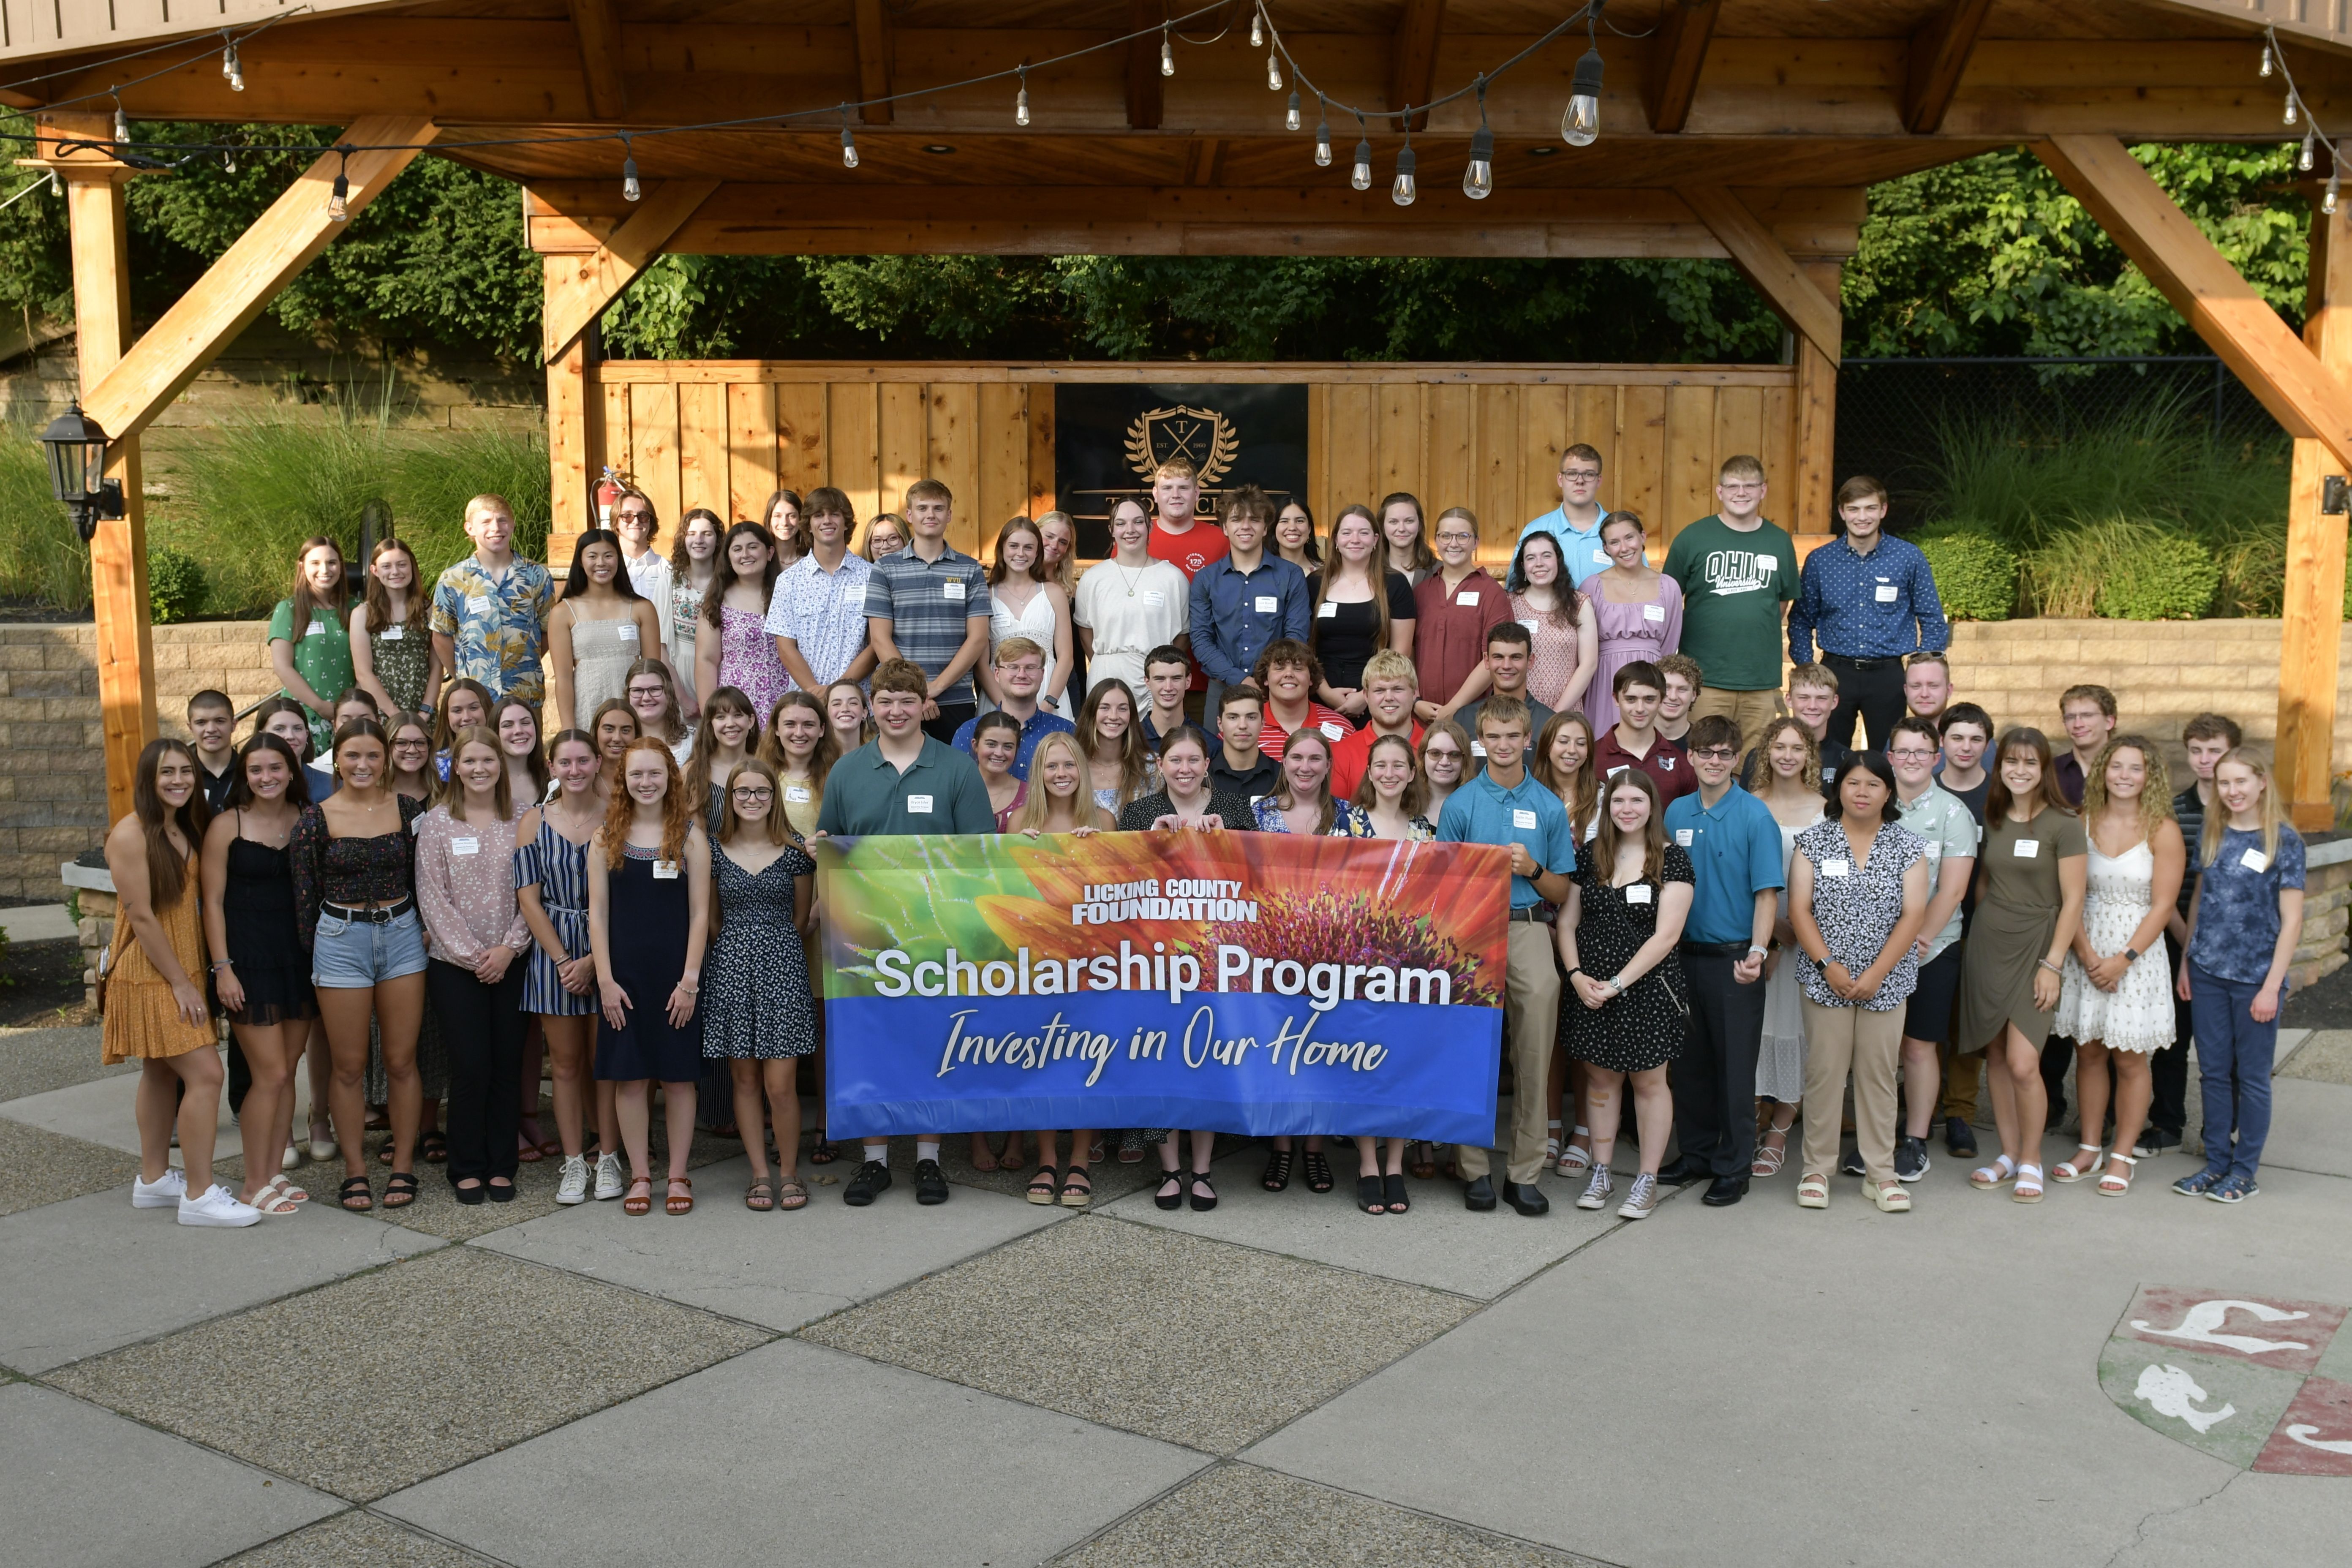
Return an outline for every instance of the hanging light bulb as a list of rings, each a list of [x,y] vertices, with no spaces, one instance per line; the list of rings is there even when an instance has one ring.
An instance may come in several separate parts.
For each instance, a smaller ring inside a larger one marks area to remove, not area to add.
[[[1359,191],[1369,190],[1372,180],[1371,152],[1368,137],[1360,138],[1355,152],[1350,182],[1353,188]]]
[[[1160,72],[1163,78],[1172,77],[1176,72],[1171,40],[1172,25],[1164,24],[1162,47],[1160,54]]]
[[[625,157],[623,166],[623,193],[625,202],[635,203],[641,199],[642,190],[638,169],[634,161],[633,151],[627,138],[624,136]]]
[[[1266,79],[1269,90],[1281,91],[1285,86],[1278,55],[1270,50],[1267,58]]]
[[[1412,205],[1417,197],[1417,184],[1415,177],[1416,156],[1409,139],[1398,157],[1391,197],[1397,206]]]
[[[1318,167],[1328,167],[1332,161],[1330,132],[1328,122],[1328,103],[1323,95],[1318,91],[1318,122],[1316,132],[1315,162]]]
[[[349,181],[345,173],[340,170],[331,183],[331,195],[325,210],[331,221],[341,224],[348,220]]]
[[[51,195],[63,200],[65,190],[61,181],[53,169],[48,175],[48,184]]]
[[[1029,99],[1025,82],[1025,65],[1019,68],[1020,86],[1017,93],[1014,118],[1017,126],[1027,127],[1031,122]]]
[[[114,142],[118,144],[127,144],[131,139],[131,128],[125,113],[119,102],[114,111],[112,133]]]
[[[222,72],[231,89],[237,92],[244,92],[246,85],[236,44],[231,40],[225,48],[222,62]]]
[[[2273,47],[2266,40],[2263,50],[2259,72],[2260,77],[2266,79],[2273,76],[2275,70]]]
[[[1483,124],[1474,132],[1469,159],[1463,183],[1464,195],[1475,200],[1483,200],[1492,193],[1494,187],[1493,166],[1493,134],[1488,127]]]
[[[223,164],[225,174],[235,175],[237,171],[237,163],[233,150],[223,149]]]
[[[2322,205],[2322,214],[2332,216],[2336,213],[2339,192],[2339,178],[2332,172],[2325,190]]]
[[[1588,146],[1597,139],[1600,124],[1599,95],[1602,86],[1603,62],[1596,45],[1579,58],[1572,79],[1571,94],[1561,121],[1561,137],[1571,147]]]
[[[1286,117],[1286,128],[1293,132],[1302,128],[1300,95],[1294,89],[1288,97]]]
[[[859,166],[859,157],[852,130],[845,123],[841,133],[842,157],[845,167],[853,170]]]
[[[1251,20],[1250,45],[1254,48],[1265,46],[1264,16],[1262,8],[1254,10]]]
[[[2283,120],[2283,123],[2291,127],[2296,124],[2298,120],[2298,110],[2295,97],[2291,93],[2285,98]]]
[[[2307,173],[2314,169],[2315,156],[2315,129],[2307,131],[2300,147],[2296,165],[2299,172]]]

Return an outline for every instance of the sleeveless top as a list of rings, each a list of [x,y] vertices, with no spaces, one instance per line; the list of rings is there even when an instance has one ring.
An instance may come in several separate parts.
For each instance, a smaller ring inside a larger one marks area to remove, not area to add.
[[[641,647],[632,616],[626,614],[613,619],[594,620],[584,618],[575,610],[571,630],[574,660],[572,706],[572,722],[584,725],[603,702],[625,696],[627,667],[646,651]],[[625,639],[621,628],[628,627],[632,635]]]
[[[134,934],[129,919],[117,916],[107,972],[109,978],[102,1025],[102,1061],[110,1065],[127,1060],[171,1058],[215,1043],[212,1026],[192,1026],[181,1016],[171,989]],[[192,853],[187,859],[181,896],[172,904],[153,910],[168,944],[184,974],[201,985],[205,974],[205,946],[201,927],[197,858]]]
[[[749,697],[762,725],[790,686],[772,637],[766,630],[766,613],[722,605],[721,647],[718,684],[738,688]]]
[[[1045,694],[1050,691],[1056,666],[1054,655],[1058,620],[1041,585],[1020,615],[1013,614],[993,592],[991,595],[991,649],[1008,638],[1020,636],[1034,642],[1045,650],[1044,673],[1039,694],[1040,708],[1067,717],[1066,707],[1048,701]]]

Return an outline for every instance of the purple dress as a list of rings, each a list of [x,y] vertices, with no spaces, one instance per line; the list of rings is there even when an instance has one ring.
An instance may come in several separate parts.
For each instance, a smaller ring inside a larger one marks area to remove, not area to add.
[[[763,728],[776,703],[787,691],[790,683],[761,612],[722,605],[719,685],[738,688],[749,697]]]
[[[1681,589],[1675,580],[1660,573],[1656,584],[1657,598],[1647,604],[1620,604],[1610,602],[1599,577],[1587,584],[1586,600],[1596,621],[1599,643],[1596,675],[1587,691],[1584,706],[1598,735],[1615,726],[1619,715],[1611,689],[1616,672],[1631,662],[1654,661],[1678,649],[1684,605]]]

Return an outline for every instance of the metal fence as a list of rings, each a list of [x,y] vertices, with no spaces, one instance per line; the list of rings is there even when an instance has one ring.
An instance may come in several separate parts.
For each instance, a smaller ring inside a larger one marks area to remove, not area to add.
[[[1838,378],[1834,468],[1839,478],[1870,473],[1889,486],[1900,510],[1916,512],[1937,490],[1946,432],[1990,424],[2014,432],[2023,440],[2061,445],[2073,432],[2160,408],[2183,430],[2201,430],[2210,440],[2263,444],[2286,438],[2274,419],[2219,359],[2210,356],[1845,359]]]

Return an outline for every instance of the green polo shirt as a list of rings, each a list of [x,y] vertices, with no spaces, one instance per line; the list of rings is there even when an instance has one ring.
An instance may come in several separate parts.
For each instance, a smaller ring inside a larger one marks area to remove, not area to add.
[[[1704,687],[1738,691],[1776,689],[1781,682],[1782,605],[1797,598],[1801,582],[1790,534],[1767,521],[1747,532],[1731,529],[1714,513],[1676,531],[1662,571],[1682,588],[1685,606],[1678,650],[1701,664]]]
[[[987,787],[972,760],[955,749],[926,735],[918,758],[902,773],[883,756],[878,742],[868,742],[841,760],[827,777],[818,828],[831,837],[898,836],[949,834],[994,834],[995,824]]]

